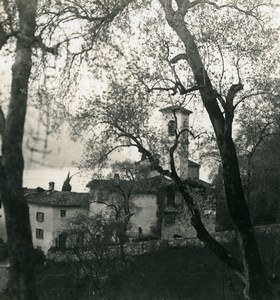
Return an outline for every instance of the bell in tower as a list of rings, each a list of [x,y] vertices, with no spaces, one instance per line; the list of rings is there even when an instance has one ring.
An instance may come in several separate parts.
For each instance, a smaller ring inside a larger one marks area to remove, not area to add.
[[[164,168],[170,170],[170,149],[178,139],[178,146],[174,154],[175,165],[178,174],[183,180],[188,178],[188,136],[189,120],[189,116],[192,112],[191,111],[179,106],[170,106],[159,110],[162,114],[162,142],[163,144],[161,156],[162,163]]]

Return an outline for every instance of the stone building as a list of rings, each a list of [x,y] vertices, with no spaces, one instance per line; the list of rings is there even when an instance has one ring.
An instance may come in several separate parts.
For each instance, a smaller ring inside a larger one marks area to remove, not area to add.
[[[80,213],[88,215],[88,208],[90,195],[86,193],[63,192],[54,190],[50,191],[41,191],[28,189],[25,193],[26,198],[29,208],[32,237],[34,247],[42,249],[45,253],[52,247],[58,247],[62,248],[66,246],[66,238],[64,231],[68,229],[68,223],[71,218]]]
[[[136,181],[132,181],[115,179],[107,180],[93,180],[88,183],[87,187],[90,187],[90,194],[92,194],[91,202],[89,206],[89,213],[92,217],[97,212],[104,211],[115,213],[113,205],[123,212],[123,217],[131,213],[131,216],[127,233],[130,238],[139,238],[139,229],[144,238],[148,236],[155,238],[160,239],[161,235],[161,225],[160,208],[162,201],[162,191],[167,180],[159,175],[154,177]]]
[[[149,237],[169,239],[175,236],[190,237],[196,235],[190,223],[190,218],[187,207],[182,197],[171,180],[166,177],[160,176],[155,171],[151,170],[147,178],[135,181],[120,180],[118,176],[117,178],[108,180],[93,180],[87,184],[93,196],[93,201],[90,205],[90,215],[100,211],[113,209],[108,203],[124,203],[129,206],[130,211],[133,215],[130,220],[130,226],[127,234],[132,238],[139,236],[139,228],[141,234],[144,238]],[[158,154],[158,158],[161,166],[165,169],[170,169],[170,158],[169,151],[178,137],[178,147],[174,154],[174,159],[177,173],[190,189],[194,199],[201,211],[203,220],[210,231],[214,231],[215,215],[215,207],[211,185],[199,179],[199,173],[200,165],[188,159],[188,146],[189,116],[192,112],[179,106],[170,106],[159,110],[162,114],[162,146]],[[149,165],[148,161],[142,161],[141,164]]]
[[[162,176],[156,176],[136,181],[131,181],[115,179],[105,180],[93,180],[86,186],[90,188],[91,198],[89,208],[89,214],[93,216],[99,212],[115,213],[113,206],[117,206],[120,210],[126,206],[131,215],[130,222],[127,233],[130,239],[135,239],[139,238],[139,228],[141,228],[141,234],[142,238],[165,239],[171,239],[175,236],[192,237],[196,234],[190,223],[190,217],[187,206],[181,196],[174,184],[173,181]],[[213,191],[211,185],[200,180],[186,179],[185,183],[191,191],[193,198],[201,212],[202,219],[210,232],[213,232],[215,228],[215,205],[213,195]]]
[[[65,232],[68,228],[68,220],[79,213],[92,216],[100,211],[109,213],[118,206],[124,218],[129,215],[129,223],[127,234],[131,239],[147,238],[158,239],[170,239],[176,237],[191,237],[196,235],[190,223],[190,216],[186,205],[172,180],[158,174],[152,170],[146,177],[135,181],[122,180],[117,176],[113,179],[106,180],[94,179],[88,183],[89,193],[76,193],[68,191],[61,192],[55,191],[53,184],[47,191],[40,188],[34,189],[26,189],[25,194],[30,213],[30,220],[34,247],[41,248],[45,253],[52,247],[58,246],[63,248],[67,245]],[[175,153],[175,165],[178,173],[190,190],[195,201],[201,212],[202,219],[210,232],[214,232],[215,216],[215,206],[211,185],[199,179],[199,173],[200,165],[188,159],[188,131],[190,110],[176,106],[171,106],[160,110],[162,114],[162,147],[159,154],[160,163],[164,168],[169,169],[169,155],[168,151],[178,137],[178,147]],[[0,229],[0,238],[5,238],[5,231]],[[4,222],[4,214],[1,215],[0,222]]]
[[[29,208],[30,226],[31,224],[32,237],[34,248],[40,248],[45,254],[52,247],[58,247],[62,248],[66,246],[66,237],[64,232],[68,227],[69,220],[74,216],[81,213],[88,215],[90,193],[80,193],[56,191],[53,189],[49,190],[45,190],[41,188],[33,189],[24,189],[24,190],[25,197]],[[7,241],[5,223],[5,217],[3,209],[1,208],[0,238],[5,242]]]
[[[196,233],[191,224],[191,217],[188,208],[181,195],[177,190],[173,183],[166,187],[166,191],[163,208],[163,218],[161,234],[161,239],[171,239],[175,237],[195,237]],[[194,180],[190,178],[184,181],[190,192],[193,199],[201,214],[201,218],[206,228],[210,233],[215,231],[215,200],[213,194],[213,189],[211,185],[199,179]]]

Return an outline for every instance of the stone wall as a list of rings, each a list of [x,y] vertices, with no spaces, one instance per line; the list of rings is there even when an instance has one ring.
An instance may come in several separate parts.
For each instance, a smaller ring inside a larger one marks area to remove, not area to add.
[[[203,243],[199,241],[197,237],[191,237],[189,238],[183,238],[167,240],[158,240],[138,242],[130,242],[125,245],[125,252],[129,255],[135,256],[158,251],[163,249],[170,248],[181,248],[191,246],[204,247]],[[271,225],[269,226],[256,226],[254,229],[257,237],[262,236],[268,237],[278,235],[280,234],[280,225]],[[235,242],[235,231],[226,231],[224,232],[216,232],[211,235],[219,242],[223,244],[227,244]],[[56,251],[49,251],[47,257],[48,260],[58,262],[65,262],[71,260],[71,251],[64,252]]]
[[[137,242],[130,242],[125,245],[125,250],[126,254],[134,256],[158,251],[163,249],[170,248],[175,248],[179,247],[179,248],[191,246],[195,246],[204,247],[203,243],[199,241],[197,237],[192,237],[188,238],[184,238],[168,240],[157,240]],[[70,250],[62,252],[63,251],[49,251],[47,257],[49,261],[61,262],[65,262],[70,260],[77,260],[73,256]],[[235,233],[232,231],[225,232],[212,234],[219,242],[224,243],[231,243],[234,239]],[[280,226],[279,229],[280,232]]]
[[[162,228],[162,239],[172,239],[174,235],[178,235],[184,238],[194,237],[196,236],[196,232],[191,224],[191,216],[189,210],[182,197],[180,193],[176,193],[175,203],[174,207],[166,206],[165,211]],[[210,233],[215,233],[215,221],[216,217],[215,210],[215,201],[213,196],[210,191],[203,187],[193,187],[191,193],[193,200],[200,212],[202,221],[206,228]],[[166,218],[170,218],[171,223],[168,223]]]

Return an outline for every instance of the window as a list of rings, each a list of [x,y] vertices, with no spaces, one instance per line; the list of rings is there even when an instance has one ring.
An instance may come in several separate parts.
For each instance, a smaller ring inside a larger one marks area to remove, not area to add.
[[[63,217],[67,216],[66,215],[66,210],[61,210],[60,212],[60,216]]]
[[[43,239],[44,237],[44,231],[41,229],[36,229],[36,238],[39,239]]]
[[[168,123],[168,135],[171,136],[175,136],[176,130],[176,122],[174,120],[170,120]]]
[[[36,215],[36,220],[39,222],[44,222],[44,213],[40,212],[37,212]]]

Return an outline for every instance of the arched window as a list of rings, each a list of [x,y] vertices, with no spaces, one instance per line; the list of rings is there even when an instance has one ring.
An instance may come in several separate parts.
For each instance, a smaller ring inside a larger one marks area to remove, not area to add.
[[[174,120],[170,120],[168,123],[168,135],[171,136],[175,136],[176,130],[176,122]]]

